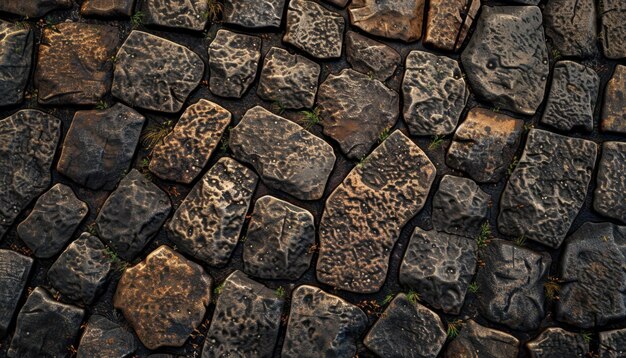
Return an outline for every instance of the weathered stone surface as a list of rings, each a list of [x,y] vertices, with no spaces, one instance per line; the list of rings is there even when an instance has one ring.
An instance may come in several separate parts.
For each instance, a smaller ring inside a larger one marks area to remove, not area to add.
[[[615,330],[609,331],[599,333],[600,349],[600,358],[618,358],[623,357],[626,353],[626,329],[619,329]]]
[[[585,357],[589,351],[589,344],[584,341],[583,334],[573,333],[560,328],[552,327],[546,329],[537,337],[526,344],[530,352],[532,357]]]
[[[57,168],[58,172],[66,176],[81,185],[94,190],[112,190],[130,167],[145,119],[142,115],[127,106],[118,103],[110,108],[103,110],[76,111],[68,132],[65,138]]]
[[[313,107],[318,86],[319,77],[321,70],[320,65],[302,56],[295,54],[291,54],[285,50],[277,47],[272,47],[266,55],[261,73],[259,84],[257,91],[258,96],[266,100],[280,103],[284,108],[296,109]]]
[[[230,24],[234,24],[249,28],[260,28],[267,27],[276,28],[280,27],[285,3],[285,0],[227,0],[224,2],[223,17],[223,22]]]
[[[522,236],[554,248],[559,247],[584,202],[596,159],[597,145],[591,141],[567,137],[536,129],[530,129],[523,155],[512,174],[501,197],[498,221],[498,228],[501,233],[516,237]]]
[[[23,100],[25,90],[29,77],[31,66],[33,50],[33,31],[29,28],[16,25],[0,20],[0,106],[11,105],[19,103]]]
[[[109,17],[131,17],[135,1],[136,0],[86,0],[81,6],[80,13],[84,16]]]
[[[65,185],[58,183],[40,197],[28,217],[18,225],[17,232],[21,240],[32,250],[35,257],[40,258],[49,258],[60,252],[65,246],[89,211],[87,204],[77,198],[71,188]]]
[[[519,350],[519,341],[513,336],[500,331],[488,328],[480,325],[473,320],[468,320],[463,326],[460,334],[457,338],[450,342],[444,354],[444,358],[517,358]]]
[[[243,256],[245,272],[253,276],[268,279],[285,279],[296,280],[308,269],[313,253],[310,249],[315,243],[315,231],[314,218],[310,212],[287,202],[270,196],[264,196],[256,201],[247,232],[247,238],[243,250]]]
[[[604,95],[604,100],[602,109],[601,126],[601,130],[604,131],[626,134],[626,66],[621,65],[617,65],[613,74],[607,85]]]
[[[119,282],[113,300],[114,307],[120,309],[133,328],[144,345],[149,349],[155,349],[162,346],[182,346],[190,335],[200,324],[204,317],[211,298],[212,279],[201,266],[193,262],[166,246],[161,246],[147,256],[145,260],[130,268],[126,269]]]
[[[400,284],[420,293],[420,299],[431,307],[442,310],[446,313],[453,314],[459,314],[464,302],[467,289],[476,270],[477,254],[477,247],[475,241],[467,238],[434,231],[425,231],[420,228],[416,227],[411,238],[400,267],[399,276]]]
[[[568,238],[561,256],[559,275],[562,281],[559,297],[556,307],[556,318],[563,322],[583,328],[590,328],[604,325],[612,321],[623,321],[626,317],[626,270],[624,266],[626,259],[626,226],[618,226],[607,223],[588,223],[584,224],[573,234]]]
[[[601,24],[600,37],[605,57],[612,59],[626,58],[626,41],[623,40],[626,33],[626,2],[619,0],[599,0]]]
[[[55,154],[60,135],[61,120],[38,110],[29,109],[18,112],[0,121],[0,199],[0,240],[21,211],[49,187],[51,178],[50,170]]]
[[[312,358],[321,356],[328,357],[353,357],[356,352],[356,344],[367,325],[367,317],[361,309],[336,296],[327,293],[316,287],[303,285],[294,290],[291,301],[291,309],[281,356],[287,358]]]
[[[423,207],[436,174],[435,167],[421,149],[399,131],[395,131],[358,166],[353,169],[327,200],[320,224],[320,251],[316,269],[318,281],[352,292],[365,293],[375,292],[380,289],[386,278],[391,251],[404,225]]]
[[[172,28],[179,28],[197,31],[201,31],[205,28],[208,18],[208,2],[205,0],[145,0],[143,3],[143,11],[145,15],[143,20],[145,24],[162,26]]]
[[[402,85],[402,89],[404,100],[404,117],[411,135],[444,135],[453,132],[456,126],[467,101],[469,94],[463,75],[457,61],[444,56],[439,56],[423,51],[411,51],[406,60],[406,69]]]
[[[546,36],[550,41],[552,46],[562,56],[589,57],[597,53],[596,40],[597,36],[596,11],[594,0],[551,0],[546,3],[543,12]]]
[[[221,266],[227,263],[237,243],[251,199],[257,184],[258,178],[251,170],[229,158],[224,156],[198,182],[177,209],[167,227],[172,234],[171,239],[180,250],[213,266]]]
[[[619,220],[626,223],[626,142],[604,142],[602,148],[602,153],[597,176],[597,185],[594,194],[594,209],[605,216]]]
[[[348,31],[345,38],[346,48],[346,58],[354,70],[361,72],[382,81],[386,80],[393,75],[402,58],[398,52],[392,48],[384,44],[352,31]]]
[[[206,165],[213,152],[219,144],[224,132],[231,121],[232,117],[230,112],[217,104],[201,98],[197,103],[189,106],[180,118],[171,132],[156,145],[152,152],[152,158],[149,165],[149,170],[157,176],[163,179],[189,184],[197,177]]]
[[[33,259],[19,254],[13,251],[0,249],[0,338],[2,338],[8,333],[8,329],[18,305],[19,301],[26,286],[27,282],[33,263]]]
[[[379,319],[371,328],[364,340],[365,346],[381,357],[396,357],[435,358],[445,343],[447,335],[441,320],[437,314],[420,304],[409,300],[405,294],[399,293],[391,302]]]
[[[5,0],[0,3],[0,11],[11,13],[31,18],[43,16],[49,12],[58,9],[64,9],[72,6],[72,0],[25,0],[21,1],[15,0]]]
[[[351,24],[373,35],[410,42],[419,40],[421,36],[425,4],[425,0],[353,0],[348,8]]]
[[[119,325],[100,315],[92,315],[86,325],[85,331],[80,341],[76,357],[81,358],[109,357],[110,358],[119,357],[121,358],[130,356],[137,348],[137,344],[133,335],[128,331]]]
[[[207,333],[202,353],[202,358],[235,356],[248,357],[271,357],[278,337],[281,316],[284,304],[284,299],[278,297],[274,291],[257,282],[250,279],[240,271],[235,271],[225,280],[222,291],[219,296],[208,333]]]
[[[494,7],[484,6],[475,30],[466,48],[460,56],[469,82],[476,95],[492,103],[498,107],[522,114],[533,115],[543,100],[549,68],[547,48],[545,42],[540,9],[535,6],[498,6]]]
[[[223,29],[218,31],[215,38],[209,46],[209,64],[210,72],[209,87],[212,93],[224,97],[241,98],[253,82],[254,82],[261,57],[261,49],[262,41],[259,37],[236,33]]]
[[[523,130],[524,121],[486,109],[476,107],[469,111],[466,118],[461,124],[456,131],[446,157],[447,166],[466,172],[470,177],[479,182],[498,182],[506,173],[520,142]]]
[[[423,42],[427,45],[432,46],[440,50],[453,51],[458,51],[462,45],[469,30],[481,6],[480,0],[430,0],[429,5],[427,24],[426,31]]]
[[[345,25],[345,20],[340,14],[330,11],[313,1],[307,0],[291,0],[288,7],[286,32],[283,37],[283,41],[296,47],[306,52],[312,56],[321,59],[337,58],[341,56],[343,41],[343,36]]]
[[[267,185],[276,189],[281,190],[302,200],[316,200],[322,197],[327,181],[336,159],[332,147],[326,142],[310,133],[300,126],[286,119],[272,113],[259,106],[248,110],[238,125],[231,130],[229,145],[236,159],[249,163],[254,167]]]
[[[543,285],[544,277],[549,271],[551,260],[550,256],[545,252],[539,253],[521,247],[507,241],[495,240],[490,243],[481,256],[485,262],[485,266],[478,270],[476,281],[480,289],[480,300],[477,300],[479,310],[482,316],[492,321],[516,330],[533,330],[538,328],[545,314],[544,303],[545,294]]]
[[[171,113],[180,111],[189,94],[198,86],[202,78],[204,70],[204,63],[198,55],[187,48],[165,39],[151,34],[136,30],[132,31],[116,55],[116,60],[113,83],[111,91],[114,96],[134,106],[146,109]]]

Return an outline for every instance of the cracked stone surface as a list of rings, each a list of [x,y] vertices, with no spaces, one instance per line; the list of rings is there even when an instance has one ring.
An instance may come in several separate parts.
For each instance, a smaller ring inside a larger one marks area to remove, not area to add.
[[[482,326],[473,320],[469,320],[463,326],[460,335],[449,343],[444,354],[444,358],[514,358],[518,357],[519,349],[519,340],[509,334]]]
[[[479,0],[430,0],[427,18],[427,25],[423,43],[441,50],[450,51],[458,51],[463,44],[469,30],[480,8],[481,4]]]
[[[351,24],[356,27],[364,31],[373,35],[410,42],[419,40],[421,36],[425,4],[425,0],[352,0],[348,8]]]
[[[23,99],[24,95],[24,91],[27,85],[31,68],[34,40],[34,32],[29,28],[11,24],[12,23],[0,20],[0,106],[12,105],[20,103]]]
[[[86,325],[85,331],[80,341],[77,353],[77,358],[108,357],[126,357],[132,355],[137,348],[137,344],[133,335],[127,330],[116,323],[100,315],[92,315]]]
[[[223,21],[229,24],[233,24],[249,28],[262,28],[266,27],[273,28],[278,28],[281,24],[285,0],[227,0],[224,2],[223,17]]]
[[[54,10],[61,9],[66,9],[72,7],[72,0],[25,0],[21,1],[10,0],[0,3],[0,11],[6,12],[31,18],[41,17]]]
[[[601,130],[604,131],[626,134],[626,66],[620,65],[615,66],[615,70],[607,85],[604,97],[601,119]]]
[[[262,41],[259,37],[241,34],[225,30],[219,30],[209,47],[209,67],[210,71],[209,88],[213,94],[224,97],[241,98],[255,79],[261,56],[261,47]]]
[[[619,329],[615,330],[601,332],[599,333],[600,351],[600,358],[618,358],[622,356],[626,353],[626,329]]]
[[[346,50],[346,59],[351,66],[355,70],[373,77],[383,82],[393,75],[402,59],[399,53],[391,47],[362,35],[352,31],[348,31],[345,36]]]
[[[626,58],[626,42],[623,40],[626,33],[626,2],[618,0],[599,0],[601,27],[599,36],[605,57],[612,59],[619,59]]]
[[[597,53],[596,38],[597,40],[596,9],[594,0],[553,0],[546,3],[543,12],[546,36],[558,53],[563,56],[588,57],[592,56]]]
[[[626,142],[612,142],[604,142],[602,146],[602,152],[597,175],[597,184],[594,193],[593,207],[598,212],[605,216],[619,220],[626,223],[626,174]]]
[[[4,337],[9,333],[8,330],[18,306],[19,302],[27,283],[34,260],[28,257],[11,250],[0,249],[0,338]]]
[[[147,25],[154,25],[172,28],[178,28],[196,31],[203,31],[207,23],[209,6],[207,0],[144,0],[142,9],[144,14],[143,23]]]
[[[537,337],[526,344],[530,352],[533,357],[585,357],[589,351],[589,344],[585,342],[582,334],[575,333],[567,331],[561,328],[547,328]]]
[[[80,10],[81,15],[86,16],[103,17],[107,18],[112,17],[131,17],[135,1],[135,0],[87,0],[82,3]]]

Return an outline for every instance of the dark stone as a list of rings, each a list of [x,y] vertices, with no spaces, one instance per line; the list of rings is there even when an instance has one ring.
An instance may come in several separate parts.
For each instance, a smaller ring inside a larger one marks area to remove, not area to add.
[[[249,28],[265,28],[263,27],[279,28],[281,24],[285,0],[227,0],[224,2],[223,17],[223,23],[233,24]]]
[[[41,17],[53,10],[70,8],[72,5],[72,0],[3,0],[0,4],[0,11],[6,12],[30,18]]]
[[[626,329],[616,329],[618,330],[607,331],[599,333],[600,353],[600,358],[618,358],[626,356]]]
[[[346,58],[354,70],[361,72],[382,81],[386,80],[393,75],[402,59],[399,53],[392,48],[384,44],[352,31],[348,31],[345,38],[346,48]]]
[[[25,287],[33,264],[33,259],[19,254],[13,251],[0,249],[0,338],[4,338],[8,334],[8,329],[12,320]]]
[[[205,28],[208,18],[209,1],[205,0],[143,0],[143,11],[145,15],[143,22],[148,25],[154,25],[172,28],[179,28],[196,31],[201,31]]]
[[[546,36],[550,40],[552,47],[556,50],[558,54],[564,56],[587,57],[593,56],[597,53],[596,40],[597,40],[596,11],[594,0],[551,0],[546,3],[543,12]]]
[[[29,27],[25,27],[0,20],[0,106],[18,104],[23,100],[24,92],[28,82],[31,67],[33,50],[33,41],[34,37],[33,32]]]
[[[585,342],[582,334],[569,332],[560,328],[552,327],[546,329],[536,338],[526,343],[532,357],[586,357],[589,350],[589,344]]]
[[[81,6],[80,13],[84,16],[107,17],[131,17],[135,1],[136,0],[86,0]]]
[[[602,155],[599,163],[599,167],[597,177],[597,185],[594,194],[593,206],[595,210],[605,216],[619,220],[626,224],[626,142],[615,142],[604,142],[602,148]]]
[[[618,63],[611,78],[608,83],[604,94],[604,98],[601,121],[601,130],[604,131],[626,134],[626,66],[620,65]]]
[[[626,41],[623,40],[626,35],[626,2],[619,0],[599,0],[601,24],[601,30],[599,36],[600,37],[605,57],[612,59],[617,59],[626,58]]]
[[[77,353],[77,358],[91,358],[98,357],[121,358],[130,356],[137,348],[137,344],[133,335],[128,330],[100,315],[92,315],[86,325],[85,331],[80,341]]]
[[[481,6],[480,0],[430,0],[428,14],[427,25],[423,43],[441,50],[450,51],[458,51],[461,47],[472,24]]]
[[[443,356],[445,358],[517,358],[519,351],[519,341],[513,336],[503,332],[485,327],[480,325],[473,320],[469,320],[463,324],[460,335],[449,343]]]
[[[329,3],[338,7],[343,8],[346,6],[349,1],[350,0],[323,0],[325,1],[328,3]]]
[[[348,10],[351,24],[356,27],[373,35],[410,42],[419,40],[421,37],[425,3],[425,0],[352,0]]]

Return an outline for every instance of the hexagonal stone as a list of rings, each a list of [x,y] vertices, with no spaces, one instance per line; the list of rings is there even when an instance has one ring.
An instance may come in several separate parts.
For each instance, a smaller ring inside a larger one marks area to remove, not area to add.
[[[119,282],[113,300],[114,307],[120,309],[135,331],[142,343],[149,349],[156,349],[162,346],[182,346],[191,334],[202,322],[211,299],[212,279],[201,266],[187,259],[182,255],[165,246],[161,246],[147,256],[145,260],[130,268],[126,269]]]
[[[28,27],[24,27],[0,20],[0,106],[11,105],[20,103],[23,99],[24,95],[24,91],[28,82],[31,66],[33,50],[33,31]]]
[[[223,22],[249,28],[260,28],[267,27],[276,28],[280,27],[285,3],[285,0],[226,0],[224,3],[223,16]]]
[[[297,124],[274,114],[259,106],[248,110],[238,125],[231,130],[229,145],[235,158],[252,165],[267,185],[277,190],[281,190],[302,200],[316,200],[322,197],[326,184],[334,165],[336,157],[331,146],[323,140],[313,135]]]
[[[545,41],[540,8],[533,6],[498,6],[494,7],[484,6],[473,35],[461,56],[462,63],[469,82],[476,95],[498,107],[522,114],[533,115],[543,100],[549,71],[548,54]]]
[[[582,334],[574,333],[565,330],[561,328],[551,327],[546,329],[536,338],[526,343],[527,347],[533,357],[586,357],[589,350],[589,344],[585,342]]]
[[[200,31],[204,30],[208,19],[208,2],[205,0],[144,0],[142,9],[145,15],[143,21],[146,25],[154,25],[172,28],[180,28],[189,30]]]
[[[599,163],[599,167],[597,177],[597,185],[594,194],[593,206],[595,210],[605,216],[619,220],[626,223],[626,142],[604,142],[602,148],[602,155]]]
[[[619,0],[599,0],[601,24],[601,30],[599,36],[600,37],[605,57],[612,59],[617,59],[626,58],[626,43],[623,38],[626,34],[626,2]]]
[[[348,31],[345,36],[346,50],[346,58],[354,70],[361,72],[382,81],[386,80],[393,75],[402,58],[398,52],[391,47],[362,35],[352,31]]]
[[[483,108],[475,107],[469,111],[466,118],[461,124],[456,131],[446,157],[447,166],[463,171],[478,182],[498,182],[506,173],[520,142],[523,130],[524,121]]]
[[[623,357],[626,353],[626,329],[616,329],[618,330],[607,331],[599,333],[600,349],[600,358],[616,358]]]
[[[509,334],[482,326],[477,323],[473,320],[469,320],[464,324],[459,336],[450,342],[447,347],[443,357],[446,358],[472,357],[479,358],[517,358],[519,350],[519,341],[513,336]]]
[[[420,148],[399,131],[395,131],[359,165],[354,168],[337,188],[332,192],[327,200],[320,224],[320,250],[316,269],[318,280],[338,288],[357,293],[370,293],[378,291],[386,279],[391,252],[404,225],[422,209],[436,175],[436,168]]]
[[[202,358],[217,357],[224,357],[234,355],[245,357],[253,356],[258,357],[271,357],[277,340],[280,326],[280,321],[284,304],[284,300],[276,295],[275,291],[249,278],[240,271],[236,271],[227,277],[217,301],[211,324],[207,333],[202,353]]]
[[[135,1],[136,0],[86,0],[81,6],[80,13],[84,16],[107,17],[131,17]]]
[[[44,1],[40,0],[24,0],[22,1],[9,0],[0,2],[0,11],[6,12],[19,15],[30,18],[43,16],[49,12],[58,9],[70,8],[72,5],[72,0],[48,0]]]
[[[177,209],[167,227],[172,234],[170,238],[180,250],[213,266],[221,266],[227,263],[237,243],[251,199],[257,184],[258,178],[252,170],[227,157],[223,157],[200,179]]]
[[[8,333],[8,329],[10,325],[27,282],[33,263],[33,259],[19,254],[13,251],[0,249],[0,338],[3,338]]]
[[[356,352],[356,345],[359,338],[367,326],[367,317],[362,310],[337,296],[329,294],[314,286],[302,285],[295,289],[292,296],[290,313],[285,338],[282,349],[281,356],[287,358],[319,357],[320,355],[328,357],[353,357]]]
[[[204,99],[200,100],[187,108],[176,124],[172,131],[155,146],[152,152],[152,158],[149,165],[149,170],[161,179],[174,181],[186,184],[190,183],[201,173],[215,149],[219,144],[224,132],[231,121],[232,117],[230,112],[217,104]]]
[[[373,35],[410,42],[419,40],[421,36],[425,4],[425,0],[353,0],[349,6],[348,10],[351,24],[360,29]]]
[[[597,145],[592,141],[567,137],[537,129],[530,129],[523,155],[512,174],[501,197],[498,221],[498,228],[501,233],[516,237],[522,236],[554,248],[559,247],[583,204],[594,167],[597,153]]]
[[[76,357],[79,358],[105,357],[126,357],[134,353],[137,348],[137,344],[133,335],[128,330],[100,315],[92,315],[86,325],[85,331],[80,341]]]
[[[111,91],[112,95],[133,106],[151,110],[172,113],[180,111],[189,94],[197,87],[202,79],[204,70],[204,63],[198,55],[187,48],[160,37],[143,32],[134,30],[130,34],[116,55],[116,59],[113,83]]]
[[[244,245],[243,252],[244,268],[245,272],[253,276],[266,279],[284,279],[297,280],[309,267],[313,252],[309,249],[315,244],[315,231],[314,218],[309,211],[279,199],[269,196],[264,196],[256,201],[247,232],[247,239]]]
[[[604,100],[602,109],[601,124],[601,130],[606,131],[626,134],[626,66],[620,65],[615,66],[615,70],[607,85],[604,95]]]
[[[63,144],[61,155],[57,164],[57,171],[81,185],[94,190],[112,190],[130,167],[145,119],[142,115],[127,106],[118,103],[106,110],[97,110],[77,111],[75,114]]]
[[[565,56],[590,57],[597,53],[596,40],[597,36],[596,11],[594,0],[551,0],[545,4],[543,13],[545,24],[546,36],[560,55]]]
[[[481,6],[480,0],[430,0],[428,14],[427,25],[423,43],[441,50],[452,51],[458,51],[462,45],[469,30]]]
[[[313,1],[307,0],[290,0],[287,15],[287,25],[285,33],[283,37],[283,41],[300,49],[312,56],[321,59],[337,58],[341,56],[345,20],[340,14],[330,11]]]

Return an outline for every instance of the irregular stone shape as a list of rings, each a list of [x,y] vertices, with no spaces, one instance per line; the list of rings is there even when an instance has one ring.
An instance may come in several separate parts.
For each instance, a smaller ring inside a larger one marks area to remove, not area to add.
[[[131,355],[137,349],[137,345],[134,336],[124,328],[102,316],[98,315],[92,315],[86,325],[85,331],[80,341],[77,353],[77,358],[110,357],[126,357]]]
[[[330,11],[313,1],[305,0],[291,0],[288,7],[286,31],[283,37],[283,41],[294,46],[319,59],[326,59],[337,58],[341,56],[345,23],[344,17],[335,12]]]
[[[552,46],[561,56],[590,57],[597,53],[596,40],[597,36],[596,15],[596,11],[594,0],[551,0],[546,3],[543,12],[546,36],[550,41]]]
[[[485,261],[485,265],[478,270],[476,281],[480,289],[480,300],[476,301],[482,316],[492,321],[506,326],[512,329],[525,331],[537,329],[545,315],[544,302],[545,297],[543,284],[544,276],[548,273],[551,262],[550,256],[546,252],[538,253],[521,247],[507,241],[494,240],[485,248],[481,258]]]
[[[533,115],[543,100],[549,71],[548,53],[545,42],[540,9],[535,6],[498,6],[494,7],[484,6],[473,35],[461,56],[462,63],[469,82],[476,95],[498,107],[522,114]]]
[[[0,249],[0,338],[6,337],[8,329],[12,320],[25,287],[33,264],[33,259],[19,254],[13,251]]]
[[[371,328],[364,340],[365,346],[381,357],[410,357],[421,358],[436,357],[446,341],[447,335],[441,320],[438,315],[421,304],[411,302],[404,293],[400,293],[394,298],[381,316]]]
[[[297,280],[309,267],[313,252],[309,249],[315,244],[315,231],[314,218],[310,212],[287,202],[270,196],[264,196],[256,201],[247,232],[247,238],[243,250],[244,267],[247,274],[257,277],[267,279],[282,279]]]
[[[599,0],[601,24],[600,37],[605,57],[612,59],[617,59],[626,58],[626,43],[623,38],[626,34],[626,2],[619,0]]]
[[[28,82],[31,66],[33,50],[33,31],[28,27],[24,27],[0,20],[0,106],[11,105],[20,103],[23,99],[24,95],[24,91]]]
[[[411,51],[406,60],[406,69],[402,85],[402,89],[404,100],[404,117],[411,135],[445,135],[453,132],[456,126],[467,101],[469,94],[463,75],[457,61],[444,56],[439,56],[423,51]]]
[[[11,13],[31,18],[41,17],[51,11],[58,9],[63,9],[72,7],[72,0],[24,0],[20,1],[14,0],[7,0],[0,2],[0,11]]]
[[[398,52],[392,48],[384,44],[352,31],[348,31],[345,38],[346,46],[346,57],[351,66],[355,70],[373,77],[383,82],[393,75],[402,58]]]
[[[64,141],[61,155],[57,164],[57,171],[81,185],[94,190],[112,190],[130,167],[145,119],[142,115],[127,106],[118,103],[110,108],[103,110],[92,110],[76,112]]]
[[[537,129],[530,129],[524,152],[509,180],[501,197],[498,221],[498,228],[501,233],[515,237],[523,236],[551,247],[559,247],[584,202],[596,159],[597,145],[591,141],[567,137]]]
[[[449,343],[443,357],[446,358],[517,358],[519,351],[519,341],[513,336],[503,332],[485,327],[480,325],[473,320],[468,320],[463,326],[460,335]]]
[[[565,330],[561,328],[551,327],[546,329],[537,337],[533,340],[526,343],[532,357],[585,357],[589,351],[589,344],[585,342],[582,334],[574,333]]]
[[[609,331],[599,333],[600,349],[600,358],[618,358],[623,357],[626,352],[626,329],[619,329],[615,330]]]
[[[143,2],[143,9],[145,14],[144,23],[148,25],[155,25],[173,28],[179,28],[197,31],[201,31],[205,28],[208,18],[208,2],[205,0],[147,0]]]
[[[318,86],[319,77],[321,70],[320,65],[302,56],[295,54],[293,55],[283,49],[276,47],[272,47],[266,55],[261,73],[257,94],[261,98],[269,101],[278,102],[285,108],[296,109],[313,107]]]
[[[594,198],[593,205],[595,210],[605,216],[619,220],[626,223],[626,142],[604,142],[602,148],[602,153],[597,176],[597,185],[594,194]]]
[[[161,179],[174,181],[186,184],[191,183],[202,171],[215,149],[219,144],[224,132],[231,121],[232,117],[230,112],[217,104],[201,98],[197,103],[189,106],[180,118],[171,132],[156,145],[152,152],[152,158],[149,165],[149,170]]]
[[[423,43],[441,50],[450,51],[458,51],[461,47],[472,24],[481,6],[480,0],[430,0],[428,14],[427,25]]]
[[[477,254],[476,241],[462,237],[434,231],[425,231],[416,226],[411,238],[400,267],[399,278],[401,284],[419,293],[422,301],[436,309],[440,309],[449,314],[459,314],[464,302],[467,289],[476,270]]]
[[[64,357],[68,355],[68,349],[78,336],[84,315],[84,310],[74,306],[56,302],[44,288],[37,287],[29,296],[18,315],[16,327],[7,355],[9,358],[28,357]]]
[[[461,124],[456,131],[446,157],[447,166],[466,172],[470,177],[479,182],[498,182],[505,175],[519,145],[523,130],[524,121],[507,115],[482,108],[476,107],[469,111],[466,118]]]
[[[20,212],[49,187],[51,178],[50,168],[55,155],[60,135],[61,121],[55,117],[34,109],[25,109],[18,112],[0,121],[0,199],[0,239],[3,237]]]
[[[276,292],[249,278],[240,271],[234,271],[224,282],[222,290],[218,298],[210,327],[207,333],[202,353],[202,358],[235,356],[248,357],[271,357],[278,337],[281,316],[284,304],[284,300],[276,295]]]
[[[319,233],[320,249],[316,270],[318,281],[349,291],[360,293],[370,293],[378,291],[385,281],[391,252],[403,226],[422,209],[436,175],[436,168],[420,148],[399,131],[395,131],[359,165],[354,168],[337,188],[329,195],[321,220]]]
[[[351,69],[344,69],[337,75],[330,74],[320,86],[317,101],[317,106],[320,110],[321,123],[324,129],[324,133],[338,142],[342,152],[350,159],[359,159],[365,157],[378,142],[382,132],[391,128],[395,125],[399,112],[399,95],[394,91],[389,89],[381,82],[366,75]]]
[[[329,294],[316,287],[303,285],[295,289],[292,296],[290,313],[281,356],[287,358],[342,357],[354,357],[356,352],[356,343],[367,326],[367,317],[362,310],[337,296]]]
[[[602,109],[601,128],[602,131],[606,131],[626,134],[626,66],[621,65],[617,65],[613,74],[607,85],[604,96],[604,100]]]
[[[70,187],[58,183],[40,197],[28,217],[18,225],[17,232],[21,240],[32,250],[35,257],[40,258],[49,258],[59,253],[74,234],[79,225],[87,215],[89,210],[86,203],[78,199]]]
[[[180,250],[213,266],[221,266],[227,263],[237,243],[251,199],[257,184],[258,178],[250,169],[227,157],[223,157],[207,172],[193,188],[177,209],[167,227],[172,234],[171,240],[175,243]]]
[[[266,185],[276,189],[281,190],[302,200],[316,200],[322,197],[326,184],[334,165],[336,157],[331,146],[323,140],[310,133],[300,126],[286,119],[276,115],[259,106],[248,110],[238,125],[231,130],[229,145],[236,159],[249,163],[256,169]]]
[[[187,48],[160,37],[143,32],[134,30],[130,34],[116,55],[116,59],[113,82],[111,93],[116,97],[134,106],[150,110],[172,113],[180,111],[189,94],[197,87],[202,79],[204,70],[204,63],[198,55]]]
[[[222,18],[224,23],[233,24],[249,28],[262,28],[264,27],[279,28],[281,24],[285,0],[225,0],[224,5],[223,14]]]
[[[604,325],[614,320],[623,322],[626,317],[626,271],[623,266],[626,261],[626,226],[618,226],[607,223],[588,223],[584,224],[573,234],[567,239],[561,258],[559,273],[562,282],[559,297],[556,306],[556,318],[563,322],[583,328],[590,328]]]
[[[135,1],[136,0],[86,0],[81,6],[80,13],[84,16],[109,17],[131,17]]]
[[[351,24],[364,31],[373,35],[410,42],[419,40],[421,36],[425,4],[425,0],[353,0],[348,8]]]
[[[120,309],[135,331],[142,343],[149,349],[155,349],[162,346],[182,346],[190,335],[200,324],[204,317],[211,298],[212,279],[201,266],[187,259],[182,255],[165,246],[161,246],[147,256],[145,260],[130,268],[126,269],[119,282],[113,300],[114,307]]]

